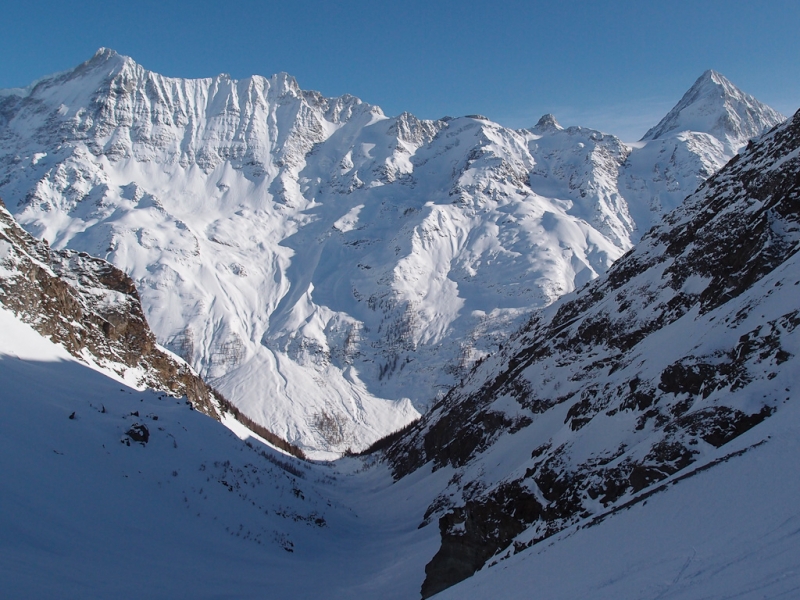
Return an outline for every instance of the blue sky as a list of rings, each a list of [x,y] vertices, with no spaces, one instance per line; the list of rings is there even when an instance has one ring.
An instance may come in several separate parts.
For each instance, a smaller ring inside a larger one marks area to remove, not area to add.
[[[0,31],[0,88],[23,86],[44,75],[77,66],[103,45],[130,56],[145,67],[168,76],[205,77],[225,72],[237,78],[286,71],[295,76],[303,89],[316,89],[329,96],[350,93],[379,106],[390,116],[407,110],[423,118],[479,113],[513,128],[533,125],[544,112],[553,112],[563,125],[585,125],[616,134],[627,140],[637,139],[663,116],[705,69],[714,68],[743,89],[787,115],[800,108],[800,2],[779,0],[747,2],[729,0],[576,2],[407,0],[271,1],[231,0],[227,2],[146,0],[124,3],[89,0],[80,2],[39,0],[35,3],[5,2]]]

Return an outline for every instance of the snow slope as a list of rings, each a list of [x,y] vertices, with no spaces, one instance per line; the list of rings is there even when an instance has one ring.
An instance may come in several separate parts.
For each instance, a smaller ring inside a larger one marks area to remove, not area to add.
[[[267,596],[292,598],[415,597],[422,579],[425,558],[436,544],[430,533],[416,528],[428,491],[418,480],[395,486],[384,468],[353,474],[356,464],[345,462],[340,468],[305,463],[267,447],[251,436],[245,443],[216,421],[189,408],[184,400],[130,387],[85,365],[0,307],[0,453],[5,458],[0,463],[0,584],[4,598],[177,598],[261,598]],[[144,425],[150,435],[144,444],[127,433]]]
[[[477,116],[423,122],[406,113],[389,119],[379,109],[350,96],[328,98],[301,89],[291,76],[188,80],[162,77],[104,48],[82,66],[0,96],[0,193],[21,225],[58,248],[67,247],[105,258],[134,278],[150,324],[160,343],[180,355],[251,418],[321,457],[360,447],[414,419],[480,360],[494,351],[532,308],[543,307],[607,270],[662,213],[672,208],[732,155],[734,143],[703,132],[654,139],[632,147],[612,136],[584,128],[561,129],[551,117],[530,130],[512,131]],[[765,110],[748,120],[763,130],[780,117]],[[737,111],[740,105],[728,103],[718,110]]]
[[[0,308],[0,376],[4,383],[0,401],[0,488],[0,581],[6,598],[150,597],[235,598],[385,598],[403,600],[418,598],[426,561],[436,550],[438,534],[432,527],[417,528],[428,500],[454,474],[452,470],[422,471],[393,484],[385,466],[344,459],[335,467],[301,463],[249,438],[249,446],[211,419],[189,409],[182,401],[130,388],[90,369]],[[743,598],[790,596],[799,588],[797,479],[784,474],[794,472],[800,449],[800,415],[794,402],[782,410],[782,419],[769,419],[738,439],[737,448],[749,448],[760,440],[769,441],[590,526],[588,519],[436,596],[444,598],[528,598],[533,587],[549,598],[722,598],[737,594]],[[151,436],[146,444],[120,442],[134,423],[145,423]]]
[[[566,600],[577,598],[643,600],[647,599],[682,600],[737,598],[748,599],[796,597],[800,589],[800,510],[797,505],[800,478],[784,475],[794,473],[800,456],[800,413],[796,402],[782,411],[782,419],[770,419],[740,442],[742,446],[768,438],[766,443],[669,488],[596,524],[582,523],[491,568],[479,571],[475,576],[437,595],[436,599],[529,599],[533,588],[543,599]]]

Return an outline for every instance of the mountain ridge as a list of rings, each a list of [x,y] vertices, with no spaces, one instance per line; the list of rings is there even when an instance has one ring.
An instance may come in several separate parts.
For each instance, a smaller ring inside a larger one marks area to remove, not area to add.
[[[466,117],[426,122],[406,113],[388,119],[380,109],[351,96],[329,98],[302,90],[288,74],[233,81],[228,76],[191,80],[162,77],[107,49],[72,71],[41,81],[22,96],[0,96],[0,190],[21,225],[58,248],[68,247],[108,259],[133,277],[158,341],[180,355],[254,421],[329,459],[350,447],[358,449],[413,420],[481,358],[492,353],[529,310],[546,305],[602,273],[658,219],[730,157],[722,142],[705,133],[649,141],[643,148],[630,148],[611,135],[580,127],[561,129],[549,118],[547,131],[508,129],[484,119]]]

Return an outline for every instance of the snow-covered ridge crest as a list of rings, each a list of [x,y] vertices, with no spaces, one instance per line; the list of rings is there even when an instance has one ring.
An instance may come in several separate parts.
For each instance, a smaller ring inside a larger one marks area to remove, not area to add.
[[[255,76],[237,81],[224,74],[211,78],[189,80],[165,77],[147,70],[129,58],[102,48],[89,60],[72,71],[45,78],[29,89],[16,110],[38,112],[45,105],[58,106],[57,113],[46,120],[32,123],[44,135],[55,127],[62,138],[85,141],[92,154],[106,156],[112,163],[131,157],[141,161],[154,161],[164,164],[197,165],[207,173],[226,160],[240,168],[250,166],[252,176],[263,175],[272,154],[279,161],[296,161],[298,153],[304,152],[357,112],[379,112],[351,95],[329,100],[318,94],[302,92],[293,76],[281,72],[269,78]],[[281,109],[293,115],[303,127],[305,136],[298,137],[292,129],[285,131],[277,123]]]
[[[149,321],[160,342],[183,357],[249,416],[287,439],[329,456],[364,445],[412,420],[483,357],[492,353],[529,310],[546,305],[604,272],[655,221],[727,160],[722,143],[707,132],[655,141],[633,150],[612,135],[581,127],[562,128],[550,117],[537,129],[514,131],[477,116],[424,122],[407,113],[391,118],[351,95],[333,98],[302,90],[288,74],[233,80],[227,76],[191,80],[163,77],[114,52],[105,49],[72,71],[43,79],[26,94],[0,96],[0,191],[20,224],[57,248],[71,248],[107,259],[133,277]]]

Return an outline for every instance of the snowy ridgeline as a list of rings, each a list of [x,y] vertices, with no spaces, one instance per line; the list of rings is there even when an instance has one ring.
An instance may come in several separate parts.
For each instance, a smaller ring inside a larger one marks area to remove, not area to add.
[[[487,120],[470,117],[423,122],[408,114],[392,118],[354,97],[327,98],[301,89],[291,76],[187,80],[162,77],[113,52],[104,49],[76,70],[41,80],[31,88],[0,96],[0,195],[23,226],[57,248],[68,247],[108,259],[133,277],[158,342],[182,356],[251,418],[319,457],[334,457],[348,448],[360,448],[416,418],[476,363],[497,349],[533,308],[545,306],[604,272],[666,211],[671,210],[750,139],[783,118],[718,75],[707,71],[644,141],[628,145],[611,135],[580,127],[561,128],[550,115],[528,130],[511,131]]]

